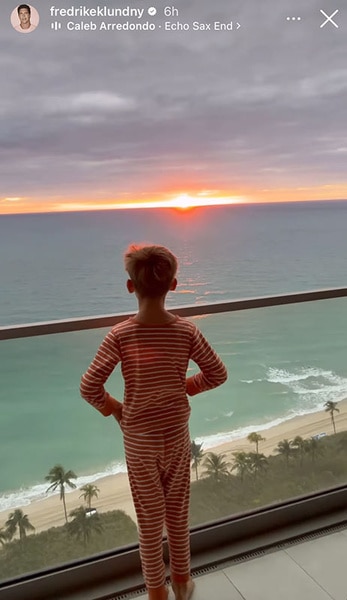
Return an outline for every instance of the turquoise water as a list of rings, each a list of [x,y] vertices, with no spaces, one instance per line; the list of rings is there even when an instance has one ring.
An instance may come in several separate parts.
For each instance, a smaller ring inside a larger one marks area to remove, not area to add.
[[[5,282],[5,303],[1,305],[2,322],[27,321],[134,310],[133,298],[123,292],[124,273],[118,257],[126,242],[139,238],[141,228],[148,233],[140,238],[171,245],[181,259],[180,292],[171,299],[171,304],[203,302],[305,289],[346,285],[343,263],[347,254],[347,204],[245,207],[236,211],[215,208],[195,217],[200,229],[196,232],[188,221],[177,231],[174,214],[170,223],[169,213],[134,215],[121,213],[112,224],[106,214],[43,215],[7,218],[0,223],[0,245],[7,243],[11,251],[1,263],[1,280]],[[204,449],[280,422],[293,416],[319,410],[327,400],[339,401],[347,396],[347,374],[345,330],[347,300],[340,299],[267,309],[260,309],[198,318],[197,323],[223,358],[229,370],[229,381],[219,389],[192,398],[191,434],[194,438],[204,442]],[[78,396],[79,377],[88,365],[105,331],[89,331],[1,342],[0,347],[0,403],[2,415],[0,423],[1,473],[0,482],[0,509],[8,509],[45,493],[44,477],[55,463],[60,463],[79,474],[79,485],[94,479],[100,474],[125,470],[121,436],[114,421],[102,417]],[[110,381],[109,390],[120,398],[123,388],[120,373],[116,370]],[[18,247],[19,232],[24,238],[21,253]],[[91,253],[87,243],[96,239]],[[160,224],[159,238],[153,236]]]

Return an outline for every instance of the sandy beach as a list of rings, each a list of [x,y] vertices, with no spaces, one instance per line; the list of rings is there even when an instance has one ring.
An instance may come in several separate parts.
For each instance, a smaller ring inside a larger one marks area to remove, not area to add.
[[[270,455],[282,439],[293,439],[297,435],[303,438],[309,438],[314,435],[324,432],[329,436],[333,431],[330,414],[323,411],[307,415],[296,417],[269,429],[260,432],[265,441],[259,443],[259,452]],[[127,474],[118,474],[102,478],[93,482],[100,490],[98,498],[93,500],[93,506],[100,512],[119,509],[124,511],[136,522],[135,513],[131,497]],[[28,505],[20,507],[29,518],[37,533],[50,527],[63,525],[65,521],[62,503],[58,494],[41,500],[35,501]],[[209,450],[218,453],[225,453],[230,461],[232,452],[239,451],[254,451],[254,445],[245,438],[226,443]],[[334,413],[337,432],[347,431],[347,399],[338,403],[339,413]],[[67,513],[83,504],[83,499],[79,497],[82,493],[79,489],[66,494]],[[0,529],[4,524],[13,509],[0,512]],[[194,482],[194,474],[191,478]]]

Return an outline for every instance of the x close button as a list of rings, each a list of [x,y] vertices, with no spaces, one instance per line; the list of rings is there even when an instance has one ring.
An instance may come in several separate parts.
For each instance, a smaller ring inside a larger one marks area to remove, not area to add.
[[[337,23],[333,20],[333,18],[339,11],[339,9],[337,9],[330,15],[326,14],[326,12],[322,10],[320,10],[321,13],[325,18],[324,22],[320,25],[320,28],[322,28],[329,24],[333,25],[336,29],[337,28],[339,27]]]

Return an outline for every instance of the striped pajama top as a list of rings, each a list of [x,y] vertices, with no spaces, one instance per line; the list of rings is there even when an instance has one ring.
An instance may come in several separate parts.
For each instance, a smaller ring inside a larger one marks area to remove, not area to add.
[[[187,422],[191,413],[187,395],[192,396],[200,392],[212,389],[222,384],[227,378],[227,372],[223,363],[195,324],[176,315],[175,321],[164,325],[146,325],[138,323],[132,317],[114,327],[106,336],[100,346],[94,359],[81,380],[80,392],[83,398],[106,416],[112,413],[107,401],[108,397],[104,384],[118,363],[120,363],[125,385],[121,425],[122,431],[130,433],[149,433],[164,427],[178,426]],[[198,365],[200,371],[191,377],[185,378],[190,358]]]

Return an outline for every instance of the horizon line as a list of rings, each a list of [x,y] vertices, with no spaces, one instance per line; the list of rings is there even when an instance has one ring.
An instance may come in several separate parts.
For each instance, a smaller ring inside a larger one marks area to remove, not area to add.
[[[29,210],[9,212],[0,212],[0,217],[3,216],[45,214],[75,213],[96,212],[118,211],[155,210],[169,210],[182,213],[189,213],[198,209],[229,208],[252,205],[279,205],[316,203],[347,202],[347,198],[330,198],[319,199],[299,200],[272,201],[270,200],[251,200],[246,202],[242,201],[225,204],[198,204],[185,207],[171,205],[145,206],[141,206],[141,204],[125,206],[123,205],[119,206],[111,205],[113,206],[94,207],[88,208],[88,206],[69,209],[68,207],[59,209],[43,210]]]

